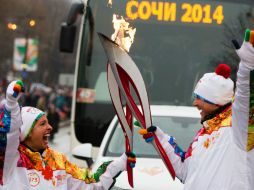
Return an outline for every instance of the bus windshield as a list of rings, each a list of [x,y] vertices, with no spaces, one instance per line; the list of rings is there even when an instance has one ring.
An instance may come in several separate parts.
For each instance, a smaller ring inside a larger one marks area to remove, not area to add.
[[[220,63],[225,63],[231,65],[232,69],[232,74],[231,78],[234,80],[238,62],[238,58],[231,43],[231,39],[235,39],[242,43],[242,37],[246,28],[254,25],[254,7],[252,1],[225,1],[191,0],[187,1],[145,0],[113,0],[113,4],[109,5],[107,1],[95,0],[90,0],[88,4],[83,26],[82,38],[78,70],[77,87],[77,94],[75,114],[75,133],[79,141],[84,142],[92,142],[95,146],[99,146],[102,138],[112,118],[115,113],[111,101],[108,89],[106,74],[106,69],[107,59],[97,33],[98,32],[102,33],[110,37],[114,32],[112,21],[114,13],[124,17],[136,31],[134,42],[131,47],[129,53],[132,58],[140,70],[145,82],[149,98],[150,104],[161,105],[179,105],[190,106],[192,102],[192,93],[196,83],[201,76],[206,72],[213,72],[214,68]]]

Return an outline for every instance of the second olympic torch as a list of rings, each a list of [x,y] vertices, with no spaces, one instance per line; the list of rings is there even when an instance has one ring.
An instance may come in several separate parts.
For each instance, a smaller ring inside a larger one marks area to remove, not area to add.
[[[150,106],[146,89],[144,81],[140,72],[138,68],[127,52],[120,47],[114,42],[104,35],[100,33],[98,33],[108,59],[107,72],[109,89],[112,101],[116,111],[119,121],[123,127],[126,139],[126,150],[132,151],[133,147],[132,140],[133,136],[132,131],[132,114],[140,124],[142,128],[146,129],[152,125],[152,120],[150,110]],[[175,179],[175,172],[173,167],[165,151],[159,141],[156,135],[154,133],[154,140],[152,144],[162,159],[173,179]],[[129,85],[132,86],[139,100],[141,112],[134,100]],[[124,98],[126,102],[127,106],[126,110],[126,114],[124,113],[123,106],[122,98]],[[127,167],[128,175],[128,179],[131,186],[132,186],[130,180],[132,176],[132,171],[130,172]]]

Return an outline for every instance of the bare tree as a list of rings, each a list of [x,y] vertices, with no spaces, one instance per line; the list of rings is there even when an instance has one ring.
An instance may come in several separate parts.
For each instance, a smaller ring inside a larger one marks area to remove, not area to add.
[[[239,62],[239,58],[236,53],[234,47],[232,43],[232,40],[237,40],[240,46],[242,43],[244,33],[247,28],[253,28],[254,20],[254,9],[250,7],[250,9],[247,13],[243,13],[238,16],[238,19],[235,20],[230,23],[224,24],[224,31],[225,41],[221,43],[224,48],[224,51],[219,55],[217,55],[211,59],[210,65],[213,69],[214,68],[219,64],[217,63],[226,63],[230,65],[232,69],[231,79],[232,78],[235,82],[236,78],[236,74],[238,67]]]

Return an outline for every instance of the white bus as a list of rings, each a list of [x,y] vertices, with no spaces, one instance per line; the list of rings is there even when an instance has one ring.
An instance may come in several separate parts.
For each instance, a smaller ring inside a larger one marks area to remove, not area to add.
[[[254,0],[175,0],[171,1],[165,0],[87,0],[83,2],[73,4],[66,23],[62,26],[61,41],[61,50],[65,52],[73,52],[73,47],[77,46],[74,87],[71,122],[72,130],[72,141],[70,145],[74,146],[78,143],[91,143],[95,147],[99,147],[106,130],[115,113],[108,90],[106,75],[106,67],[107,59],[97,34],[100,32],[110,37],[114,32],[112,21],[114,14],[120,15],[136,29],[135,38],[129,53],[141,72],[145,82],[151,104],[160,105],[181,105],[190,106],[192,101],[192,92],[195,84],[202,74],[213,70],[218,63],[227,63],[233,67],[232,78],[235,78],[238,60],[231,43],[231,39],[241,40],[246,28],[254,28]],[[77,16],[81,16],[78,39],[75,45],[76,21]]]

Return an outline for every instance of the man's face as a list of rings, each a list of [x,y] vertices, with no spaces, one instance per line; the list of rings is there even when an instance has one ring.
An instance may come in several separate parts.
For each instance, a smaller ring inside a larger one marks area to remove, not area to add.
[[[215,110],[219,108],[219,106],[214,104],[208,103],[205,101],[199,98],[195,98],[195,100],[193,102],[193,106],[197,107],[198,110],[200,110],[201,119],[204,119],[206,115],[208,115],[215,111]]]
[[[45,115],[43,115],[36,123],[29,135],[24,142],[27,146],[31,148],[32,150],[37,151],[46,149],[48,146],[48,137],[49,137],[52,130],[52,128],[47,119]]]

